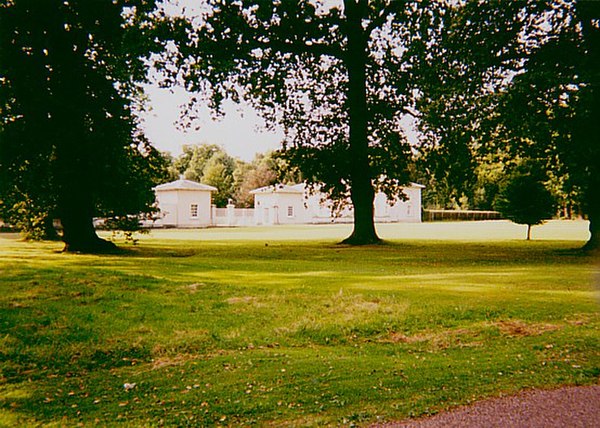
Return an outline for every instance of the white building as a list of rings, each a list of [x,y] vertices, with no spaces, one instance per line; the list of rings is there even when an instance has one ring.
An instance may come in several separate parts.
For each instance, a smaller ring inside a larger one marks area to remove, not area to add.
[[[385,194],[380,192],[375,195],[374,206],[374,214],[376,222],[421,222],[421,217],[422,205],[421,194],[422,190],[425,186],[415,183],[410,183],[410,185],[404,187],[403,192],[406,197],[406,201],[398,198],[392,201],[389,200]]]
[[[291,224],[300,224],[309,222],[306,209],[304,205],[304,184],[291,186],[279,184],[272,186],[268,186],[253,190],[250,193],[254,195],[254,220],[256,225]]]
[[[344,222],[353,222],[353,211],[351,205],[345,208],[334,217],[332,213],[333,203],[318,192],[310,194],[304,184],[292,185],[280,185],[269,186],[253,190],[255,202],[254,220],[257,225],[290,224]],[[425,186],[416,183],[412,183],[402,189],[407,200],[396,199],[390,202],[384,193],[377,193],[374,202],[374,213],[376,222],[421,222],[421,191]]]
[[[254,196],[254,209],[239,209],[230,204],[225,208],[217,208],[212,205],[211,193],[218,190],[214,187],[181,178],[180,180],[160,185],[154,188],[158,207],[160,211],[160,218],[152,226],[191,228],[196,227],[221,226],[236,226],[346,222],[353,222],[353,210],[351,203],[334,216],[332,212],[333,203],[322,193],[310,193],[304,184],[292,185],[277,185],[264,187],[250,191]],[[406,200],[396,199],[390,202],[383,193],[376,194],[374,202],[374,214],[376,222],[421,222],[421,195],[422,185],[412,183],[403,189]]]
[[[211,192],[219,190],[214,187],[181,178],[179,180],[154,187],[157,203],[161,213],[161,217],[156,223],[156,225],[168,227],[205,227],[209,226],[213,223],[211,202]]]

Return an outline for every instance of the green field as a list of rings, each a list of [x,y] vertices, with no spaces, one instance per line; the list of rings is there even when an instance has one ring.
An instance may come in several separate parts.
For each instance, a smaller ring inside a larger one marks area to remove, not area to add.
[[[553,222],[533,229],[533,242],[524,242],[524,227],[502,222],[379,225],[385,245],[358,248],[336,245],[351,230],[349,225],[156,231],[119,255],[92,256],[60,253],[61,243],[24,243],[16,235],[0,234],[0,425],[85,426],[127,426],[284,425],[288,426],[361,425],[429,414],[486,397],[515,393],[522,389],[599,383],[600,370],[599,260],[576,250],[587,240],[586,222]]]

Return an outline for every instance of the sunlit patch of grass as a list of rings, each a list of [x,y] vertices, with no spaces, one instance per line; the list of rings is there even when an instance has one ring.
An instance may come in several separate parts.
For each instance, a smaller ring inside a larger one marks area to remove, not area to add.
[[[508,236],[485,243],[485,225],[417,225],[415,230],[431,233],[424,241],[413,239],[411,225],[384,225],[387,244],[363,249],[336,245],[344,235],[346,226],[156,232],[120,255],[92,256],[59,253],[60,243],[22,243],[13,236],[0,235],[0,424],[67,426],[82,424],[144,426],[269,425],[360,425],[431,413],[483,397],[515,392],[523,388],[596,383],[600,374],[600,317],[593,277],[598,274],[597,260],[573,250],[583,242],[550,239],[529,243]],[[457,229],[481,232],[473,241],[453,238]],[[500,223],[491,235],[513,230],[505,223]]]

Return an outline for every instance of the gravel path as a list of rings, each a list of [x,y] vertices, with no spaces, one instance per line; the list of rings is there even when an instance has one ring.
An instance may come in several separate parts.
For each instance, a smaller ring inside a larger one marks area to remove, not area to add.
[[[441,413],[431,417],[381,425],[378,427],[395,428],[404,427],[408,428],[467,427],[474,427],[549,428],[561,427],[576,428],[600,428],[600,385],[582,387],[569,387],[553,390],[537,390],[527,391],[514,396],[490,399],[467,406],[460,407],[448,412]]]

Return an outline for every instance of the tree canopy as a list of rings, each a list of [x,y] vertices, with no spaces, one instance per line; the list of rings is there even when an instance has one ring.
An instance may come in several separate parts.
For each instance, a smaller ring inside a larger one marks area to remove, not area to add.
[[[23,211],[23,202],[31,213],[43,218],[46,224],[56,218],[61,219],[65,249],[76,251],[95,251],[110,248],[111,244],[97,237],[92,225],[92,216],[121,216],[149,211],[154,200],[152,185],[157,182],[163,171],[162,159],[136,128],[136,120],[132,112],[132,99],[138,89],[135,82],[144,78],[146,71],[142,57],[150,48],[158,49],[149,33],[151,27],[139,25],[146,13],[154,9],[154,0],[138,0],[95,2],[80,0],[8,0],[0,1],[0,197],[0,210],[8,221]]]
[[[555,212],[555,200],[552,194],[545,186],[539,173],[531,169],[526,169],[520,168],[505,177],[501,183],[499,191],[494,202],[494,207],[506,218],[518,224],[523,224],[527,225],[527,241],[531,236],[531,226],[540,224],[554,216]]]
[[[600,53],[600,2],[533,0],[520,2],[491,1],[483,3],[474,1],[454,5],[441,15],[439,25],[433,27],[422,43],[433,53],[421,64],[418,76],[422,76],[422,91],[417,106],[422,115],[420,125],[428,140],[422,151],[431,174],[458,190],[474,184],[476,166],[490,159],[505,165],[504,173],[510,172],[511,164],[521,159],[534,159],[541,162],[562,188],[560,193],[579,196],[580,207],[590,220],[590,239],[586,248],[599,248],[598,222],[600,217],[599,176],[600,145],[597,141],[594,119],[600,113],[598,91]]]
[[[501,99],[500,106],[503,128],[513,140],[513,145],[519,153],[537,153],[547,159],[547,167],[557,175],[564,177],[564,187],[576,188],[581,208],[590,221],[590,239],[586,245],[587,249],[600,249],[600,144],[598,140],[597,119],[600,115],[600,26],[600,2],[575,1],[560,3],[557,8],[557,2],[548,1],[545,10],[553,25],[547,32],[539,36],[534,47],[527,56],[523,73],[515,77],[513,84]]]
[[[354,231],[346,242],[362,244],[379,242],[373,220],[373,200],[376,188],[397,196],[410,179],[407,168],[410,158],[410,147],[399,123],[412,104],[413,91],[409,77],[413,52],[409,48],[419,37],[419,32],[427,28],[417,26],[417,18],[423,14],[415,4],[395,1],[347,0],[331,7],[305,0],[290,2],[209,0],[206,14],[190,22],[187,39],[177,41],[180,55],[175,82],[182,76],[188,89],[204,95],[216,110],[224,98],[237,100],[243,97],[261,112],[268,122],[281,124],[285,131],[284,154],[291,164],[299,169],[307,182],[319,184],[320,189],[339,199],[350,197],[354,208]]]

